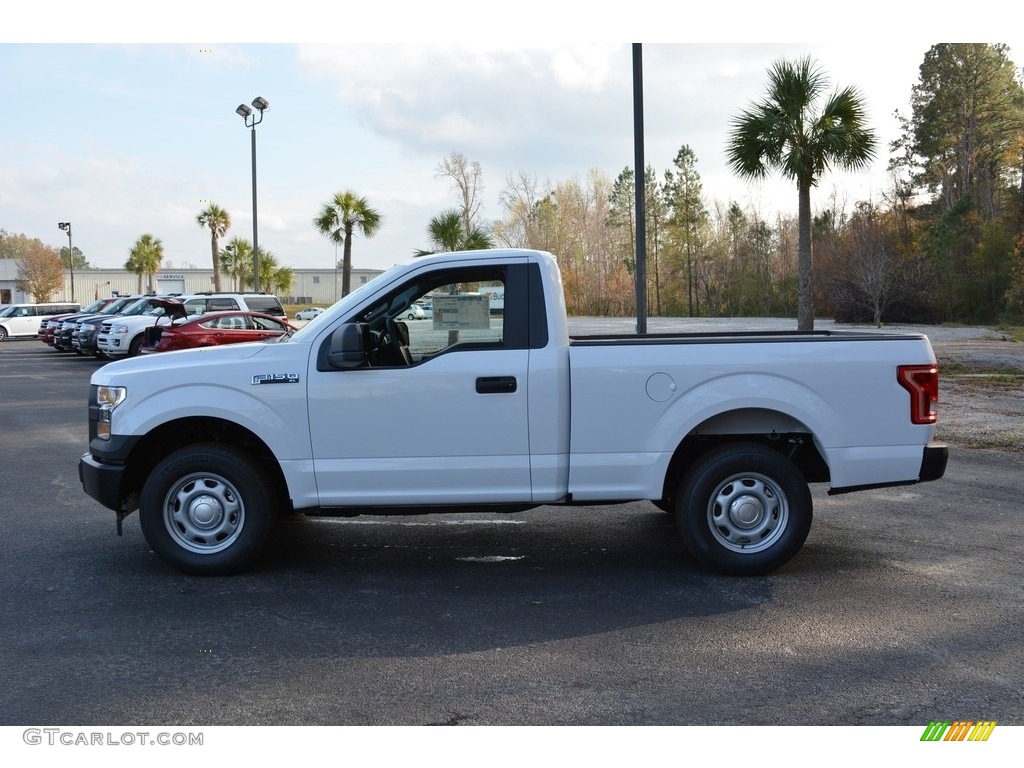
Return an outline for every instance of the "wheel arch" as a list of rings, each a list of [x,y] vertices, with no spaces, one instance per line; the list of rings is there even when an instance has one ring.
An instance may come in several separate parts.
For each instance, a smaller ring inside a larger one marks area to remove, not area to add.
[[[152,470],[163,457],[176,450],[199,443],[222,443],[240,449],[257,461],[276,490],[278,508],[282,513],[291,511],[291,503],[284,475],[276,458],[268,445],[254,433],[242,425],[222,418],[201,416],[176,419],[160,425],[142,437],[134,447],[126,465],[125,482],[122,493],[127,498],[137,500],[142,487]],[[133,509],[137,505],[131,502],[126,508]]]
[[[762,444],[789,458],[796,466],[808,483],[830,482],[829,466],[813,432],[799,420],[783,412],[762,408],[741,408],[715,414],[694,427],[681,441],[674,452],[665,475],[662,495],[663,503],[669,503],[687,469],[703,455],[724,445],[742,442]]]

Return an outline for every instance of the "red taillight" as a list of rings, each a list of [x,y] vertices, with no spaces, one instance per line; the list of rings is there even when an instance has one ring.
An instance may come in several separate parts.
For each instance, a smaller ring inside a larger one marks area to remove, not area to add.
[[[910,412],[912,424],[934,424],[937,420],[937,406],[939,389],[938,368],[934,365],[909,365],[898,367],[897,375],[898,383],[909,392],[911,397]]]

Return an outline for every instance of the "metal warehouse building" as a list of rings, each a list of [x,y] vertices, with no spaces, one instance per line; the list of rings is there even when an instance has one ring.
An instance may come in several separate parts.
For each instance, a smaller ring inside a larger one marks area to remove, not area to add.
[[[52,301],[76,301],[85,304],[99,297],[140,293],[140,276],[122,269],[85,269],[65,272],[64,288],[48,298]],[[279,297],[284,304],[307,304],[328,306],[341,297],[341,270],[293,269],[294,278],[290,293]],[[213,269],[165,269],[154,274],[151,279],[144,275],[141,282],[141,292],[165,294],[195,293],[213,291]],[[0,304],[33,302],[32,298],[16,288],[18,260],[0,259]],[[380,274],[382,270],[352,268],[351,286],[353,290]],[[245,290],[235,285],[230,276],[222,274],[222,289],[226,291]]]

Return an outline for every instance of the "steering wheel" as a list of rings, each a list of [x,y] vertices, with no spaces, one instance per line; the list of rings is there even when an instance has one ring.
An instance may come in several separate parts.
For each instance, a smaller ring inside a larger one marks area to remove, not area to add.
[[[387,318],[385,322],[386,330],[385,346],[388,352],[389,363],[393,365],[411,365],[413,361],[408,347],[404,340],[403,334],[400,331],[394,318]]]

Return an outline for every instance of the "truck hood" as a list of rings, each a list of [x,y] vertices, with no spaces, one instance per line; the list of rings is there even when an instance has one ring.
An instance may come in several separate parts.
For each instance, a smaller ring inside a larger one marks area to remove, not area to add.
[[[91,380],[91,384],[110,384],[125,376],[150,375],[156,372],[164,372],[170,377],[172,372],[175,379],[189,378],[197,380],[207,379],[215,381],[216,376],[206,373],[216,367],[250,359],[260,354],[270,346],[277,346],[279,342],[252,342],[174,351],[129,358],[108,363],[94,373]]]

